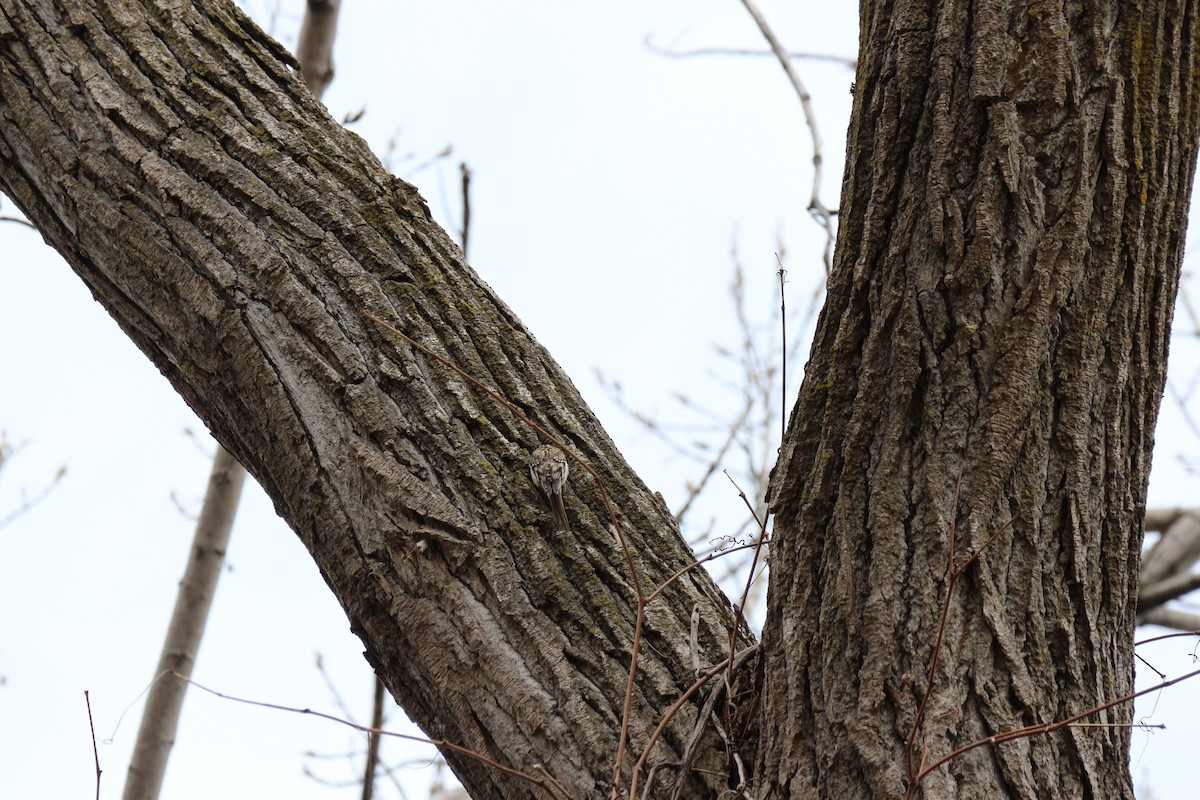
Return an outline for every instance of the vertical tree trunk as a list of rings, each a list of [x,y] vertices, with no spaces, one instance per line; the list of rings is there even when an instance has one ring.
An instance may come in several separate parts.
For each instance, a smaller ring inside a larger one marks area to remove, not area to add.
[[[947,2],[863,3],[860,62],[843,191],[838,251],[806,378],[770,492],[776,523],[766,632],[761,777],[772,798],[903,798],[924,766],[982,737],[1062,719],[1129,693],[1141,523],[1196,152],[1198,108],[1196,6],[1177,2],[968,3]],[[1112,727],[1074,728],[971,751],[951,760],[920,781],[922,797],[1131,797],[1128,752],[1131,703],[1089,719]],[[950,552],[959,568],[977,553],[947,602]],[[942,608],[949,601],[947,625],[927,696]]]

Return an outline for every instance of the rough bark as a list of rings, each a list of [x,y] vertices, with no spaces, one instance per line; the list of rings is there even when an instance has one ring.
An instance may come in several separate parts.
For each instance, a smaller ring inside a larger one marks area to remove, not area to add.
[[[388,175],[361,140],[337,126],[301,84],[291,57],[227,2],[0,2],[0,188],[13,199],[237,459],[255,476],[309,550],[366,646],[366,655],[397,700],[426,731],[530,774],[544,768],[572,799],[607,793],[622,715],[635,615],[632,581],[595,485],[574,473],[564,492],[573,530],[558,534],[526,467],[539,435],[456,374],[363,316],[377,315],[492,386],[594,467],[609,492],[644,586],[652,588],[692,560],[667,508],[632,473],[558,365],[469,267],[411,186]],[[667,706],[693,682],[689,629],[693,608],[699,609],[698,656],[703,665],[728,656],[728,603],[703,572],[693,570],[647,609],[630,725],[634,758]],[[475,799],[538,795],[528,783],[454,752],[445,756]],[[688,797],[705,797],[725,784],[714,732],[704,732]],[[690,702],[671,725],[652,762],[678,759],[699,715]]]
[[[218,443],[208,486],[197,525],[189,561],[180,585],[179,594],[155,674],[156,678],[149,691],[123,791],[123,800],[154,800],[160,793],[188,684],[172,678],[162,679],[170,671],[187,678],[191,676],[215,592],[247,471]],[[301,77],[315,98],[320,99],[333,76],[332,51],[339,7],[337,0],[308,0],[297,57],[301,67]],[[369,800],[375,760],[369,755],[364,797]],[[371,755],[377,752],[377,736],[371,740]]]
[[[1196,152],[1198,110],[1196,6],[1181,2],[947,2],[862,3],[862,34],[835,263],[805,380],[770,491],[776,521],[768,615],[764,630],[762,790],[773,798],[905,797],[920,767],[980,738],[1076,714],[1130,692],[1141,524]],[[1116,727],[1075,728],[966,752],[924,778],[923,797],[1132,797],[1128,760],[1130,703],[1090,719]],[[941,611],[947,600],[951,534],[958,567],[979,552],[949,600],[946,632],[909,766],[906,744],[926,694]]]

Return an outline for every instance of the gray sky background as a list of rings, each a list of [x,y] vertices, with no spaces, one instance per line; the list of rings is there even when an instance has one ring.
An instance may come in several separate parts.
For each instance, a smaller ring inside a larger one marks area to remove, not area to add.
[[[596,369],[621,382],[635,407],[669,416],[679,391],[725,411],[734,407],[714,345],[736,345],[738,334],[729,290],[735,245],[747,270],[751,312],[765,322],[772,312],[775,253],[785,246],[790,308],[806,308],[823,282],[820,231],[807,215],[813,147],[798,102],[777,63],[767,57],[667,59],[646,49],[645,36],[662,47],[763,48],[753,23],[735,0],[581,3],[373,2],[346,0],[335,51],[338,73],[325,98],[336,119],[366,107],[354,130],[391,161],[394,173],[419,184],[435,215],[453,231],[459,226],[457,163],[465,159],[474,171],[470,261],[565,367],[643,477],[675,507],[695,467],[670,456],[613,404],[595,377]],[[106,799],[119,796],[142,708],[139,695],[150,681],[192,535],[193,515],[205,488],[213,445],[203,426],[36,232],[2,222],[0,245],[0,428],[20,450],[0,476],[0,519],[67,465],[67,475],[49,498],[0,531],[0,795],[13,799],[93,796],[94,772],[83,690],[91,691]],[[369,718],[372,677],[343,615],[311,561],[260,490],[249,481],[194,679],[224,693],[340,714],[313,660],[318,651],[359,722]],[[303,756],[361,750],[361,736],[328,722],[240,705],[191,690],[164,789],[164,798],[357,798],[358,788],[324,786],[303,775],[304,766],[331,780],[356,781],[359,763]],[[1139,706],[1139,716],[1168,730],[1134,733],[1134,776],[1160,800],[1193,798],[1198,686],[1183,685]],[[792,50],[855,57],[857,44],[855,3],[762,2],[781,40]],[[801,60],[797,65],[813,96],[825,145],[824,202],[836,208],[853,73],[838,63]],[[1187,454],[1200,452],[1196,435],[1168,396],[1159,433],[1150,505],[1200,505]],[[303,0],[242,6],[289,47],[294,47]],[[1192,640],[1176,640],[1141,653],[1172,677],[1192,668]],[[1195,339],[1176,335],[1171,380],[1185,393],[1198,371]],[[702,513],[725,522],[743,513],[735,493],[717,491]],[[386,760],[431,754],[388,741]],[[429,770],[404,769],[406,786],[427,786]],[[449,144],[452,156],[420,168]]]

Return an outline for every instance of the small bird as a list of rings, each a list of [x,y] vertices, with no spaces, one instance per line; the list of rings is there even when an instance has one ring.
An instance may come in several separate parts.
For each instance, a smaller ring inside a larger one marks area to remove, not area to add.
[[[547,497],[556,518],[557,529],[561,531],[569,531],[569,524],[563,501],[562,490],[569,472],[567,455],[556,446],[545,444],[536,448],[531,454],[530,472],[532,480]]]

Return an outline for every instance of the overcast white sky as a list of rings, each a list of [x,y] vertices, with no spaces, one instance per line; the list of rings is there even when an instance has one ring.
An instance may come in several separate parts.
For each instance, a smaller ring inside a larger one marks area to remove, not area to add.
[[[720,405],[730,401],[709,374],[719,368],[711,346],[737,337],[728,291],[733,243],[753,275],[749,287],[764,320],[770,315],[776,251],[781,237],[789,254],[789,303],[803,307],[822,281],[819,231],[807,216],[812,149],[797,100],[776,62],[763,58],[665,59],[646,50],[646,35],[663,46],[762,48],[757,31],[737,0],[468,3],[345,1],[335,53],[338,73],[325,98],[335,118],[367,108],[353,128],[383,156],[394,138],[393,169],[420,185],[437,217],[457,229],[457,161],[466,160],[474,171],[470,262],[560,360],[648,483],[675,504],[689,473],[615,408],[593,375],[597,369],[620,380],[638,407],[670,413],[678,390]],[[142,708],[138,699],[153,671],[192,533],[193,514],[205,488],[213,445],[198,420],[36,233],[5,222],[0,225],[0,426],[21,450],[0,476],[0,519],[67,465],[67,476],[47,500],[0,532],[0,794],[7,798],[90,797],[95,781],[83,691],[90,690],[103,769],[102,796],[118,798]],[[372,683],[358,642],[311,561],[258,488],[248,484],[195,679],[225,693],[339,713],[313,661],[320,651],[341,693],[362,722],[368,717]],[[164,786],[164,798],[357,798],[357,787],[331,788],[303,776],[305,764],[330,779],[354,781],[359,764],[302,755],[361,749],[358,736],[328,722],[238,705],[192,691]],[[1192,798],[1198,688],[1185,686],[1139,708],[1167,731],[1134,734],[1135,776],[1160,800]],[[855,3],[764,2],[762,7],[789,49],[854,57],[857,45]],[[807,61],[798,64],[814,98],[825,142],[824,201],[836,205],[853,73],[834,63]],[[1151,505],[1196,505],[1195,479],[1179,462],[1200,443],[1167,400],[1151,491]],[[246,4],[259,23],[293,48],[303,0]],[[1177,641],[1150,652],[1155,666],[1173,675],[1189,669],[1192,642]],[[1197,347],[1192,339],[1176,339],[1172,368],[1185,389],[1196,372]],[[416,168],[449,144],[454,154],[430,169]],[[412,786],[427,784],[429,773],[407,770]],[[384,754],[398,761],[401,747],[388,741]],[[740,514],[732,492],[725,512]]]

